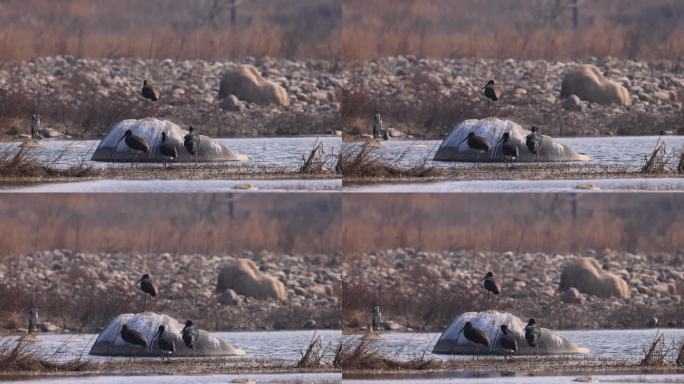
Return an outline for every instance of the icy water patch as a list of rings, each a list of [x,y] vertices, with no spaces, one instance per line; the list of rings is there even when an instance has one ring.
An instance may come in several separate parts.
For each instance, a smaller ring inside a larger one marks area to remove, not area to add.
[[[527,193],[531,192],[540,193],[575,192],[636,192],[649,191],[684,192],[684,178],[616,178],[611,179],[541,180],[470,180],[404,183],[389,183],[381,184],[344,186],[345,192],[370,192],[385,193],[389,192],[402,193],[417,193],[432,192],[436,193],[471,192],[516,192]]]
[[[15,383],[36,383],[79,384],[85,383],[102,384],[127,384],[141,382],[148,384],[172,384],[181,383],[214,384],[237,383],[248,383],[252,382],[259,383],[342,383],[342,373],[278,373],[276,374],[239,374],[193,375],[189,376],[181,375],[152,375],[138,376],[134,375],[116,376],[109,376],[67,377],[61,378],[57,377],[12,381]]]
[[[630,169],[638,169],[643,165],[645,157],[650,156],[659,140],[663,141],[668,149],[680,150],[684,148],[684,136],[625,136],[623,137],[598,137],[576,138],[554,138],[558,143],[566,145],[579,153],[583,153],[591,157],[591,162],[578,162],[577,165],[609,165],[626,166]],[[463,167],[473,167],[472,163],[432,161],[434,155],[441,144],[441,140],[389,140],[375,150],[385,159],[392,161],[399,159],[398,166],[409,167],[422,163],[426,158],[428,165],[440,168]],[[348,143],[344,146],[357,146],[361,143]]]
[[[241,357],[221,357],[221,359],[259,359],[282,360],[293,362],[298,361],[301,356],[300,352],[305,351],[315,333],[321,337],[321,344],[324,348],[329,345],[333,346],[342,338],[341,331],[331,330],[310,331],[275,331],[253,332],[212,332],[211,335],[224,340],[234,346],[245,350],[246,354]],[[29,348],[42,356],[51,357],[54,361],[65,362],[73,360],[80,356],[84,359],[94,362],[128,360],[128,357],[93,356],[87,354],[98,335],[94,334],[39,334],[37,341],[30,343]],[[0,337],[0,344],[10,340],[17,340],[16,336]],[[135,358],[141,360],[147,358]]]
[[[638,362],[643,355],[643,348],[649,347],[656,334],[657,329],[638,329],[634,330],[588,330],[558,331],[552,330],[553,333],[566,338],[576,345],[589,348],[589,355],[578,355],[579,358],[604,358],[622,360],[633,363]],[[472,359],[472,356],[444,355],[432,354],[431,352],[441,333],[382,332],[382,340],[373,341],[373,345],[390,355],[394,355],[399,350],[398,359],[407,360],[423,356],[427,358],[437,360]],[[670,345],[673,341],[678,344],[684,339],[684,329],[660,329],[665,337],[665,344]],[[557,358],[569,360],[573,358],[568,356],[561,356]],[[357,338],[361,335],[350,335],[345,338]],[[553,358],[551,355],[544,358]]]
[[[214,193],[222,193],[229,192],[233,193],[272,192],[319,192],[340,191],[342,187],[342,179],[300,179],[260,180],[247,179],[245,180],[99,180],[58,183],[47,183],[36,185],[2,188],[0,192],[13,193],[17,192],[30,193],[195,193],[199,192]]]
[[[238,163],[241,167],[252,168],[270,168],[274,167],[283,168],[290,171],[297,170],[303,162],[303,157],[308,156],[318,141],[322,142],[326,153],[338,153],[342,145],[340,136],[323,136],[319,137],[305,136],[303,137],[247,138],[214,139],[215,142],[222,144],[229,149],[248,156],[249,160],[240,162],[226,162],[227,165],[234,166]],[[55,140],[49,139],[40,141],[40,146],[30,148],[30,155],[34,156],[39,160],[57,167],[67,168],[82,163],[86,166],[97,168],[118,167],[127,167],[129,163],[99,162],[90,160],[93,153],[99,144],[100,140],[87,140],[83,141],[67,140]],[[15,142],[0,143],[0,152],[16,148],[21,143]],[[328,165],[333,165],[334,160],[332,156]]]

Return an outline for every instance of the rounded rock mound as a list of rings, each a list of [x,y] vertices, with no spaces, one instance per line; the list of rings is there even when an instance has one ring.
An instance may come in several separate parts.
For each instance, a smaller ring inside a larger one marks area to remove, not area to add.
[[[513,355],[530,355],[534,354],[547,355],[570,354],[584,354],[590,352],[585,348],[581,348],[576,346],[566,338],[554,334],[546,328],[541,328],[541,338],[537,348],[530,347],[524,337],[524,327],[528,324],[513,314],[490,310],[483,312],[471,312],[463,313],[454,320],[441,335],[433,349],[432,353],[439,354],[496,355],[511,354],[511,353],[502,349],[498,344],[498,339],[501,335],[500,327],[504,323],[516,339],[518,350]],[[489,348],[471,343],[466,339],[461,330],[468,321],[475,327],[483,331],[487,336],[492,344]]]
[[[244,64],[229,68],[222,76],[219,87],[219,99],[223,99],[233,95],[241,100],[262,105],[275,104],[281,106],[289,106],[289,99],[287,93],[284,88],[272,81],[263,78],[257,69],[251,65]]]
[[[614,104],[628,106],[631,104],[631,98],[626,88],[619,84],[604,77],[597,67],[593,65],[581,65],[569,69],[564,75],[561,86],[561,98],[564,99],[572,95],[576,95],[581,99],[590,102],[606,105]]]
[[[152,312],[145,312],[136,314],[121,314],[111,321],[98,336],[89,353],[93,355],[106,356],[128,356],[132,354],[136,356],[159,356],[160,352],[155,342],[153,342],[154,335],[161,324],[165,326],[165,338],[174,340],[176,349],[172,356],[180,357],[205,356],[240,356],[245,354],[244,350],[234,347],[225,341],[211,335],[204,330],[200,330],[198,342],[194,351],[186,347],[180,336],[183,326],[180,322],[169,316]],[[148,350],[141,347],[130,345],[124,342],[120,335],[121,329],[125,323],[129,328],[142,333],[150,345]]]
[[[241,155],[228,149],[223,145],[216,142],[208,136],[200,135],[200,145],[197,156],[190,154],[183,145],[185,135],[189,133],[173,122],[154,118],[147,118],[138,120],[132,119],[121,121],[114,126],[100,142],[92,157],[92,161],[119,162],[165,162],[159,151],[162,131],[167,133],[167,142],[171,143],[175,148],[179,157],[172,162],[197,162],[243,161],[248,159],[245,155]],[[149,153],[134,154],[121,139],[129,128],[134,135],[143,138],[149,146]]]
[[[434,161],[474,162],[505,162],[501,144],[496,145],[504,132],[508,132],[510,136],[509,141],[518,148],[519,155],[515,162],[532,162],[543,161],[547,162],[562,161],[591,161],[590,157],[584,154],[579,154],[567,146],[558,142],[549,136],[543,135],[539,156],[530,152],[526,145],[526,136],[532,132],[511,121],[492,117],[480,120],[476,119],[466,120],[457,125],[443,141],[434,156]],[[479,154],[470,149],[465,139],[470,132],[474,132],[478,136],[483,137],[490,145],[493,151],[489,154]]]
[[[563,269],[561,273],[560,290],[565,290],[571,288],[576,288],[579,292],[605,298],[609,297],[630,298],[630,290],[628,284],[620,277],[611,273],[604,271],[596,259],[588,257],[582,257],[567,264]]]
[[[287,297],[287,293],[282,282],[272,277],[261,272],[254,262],[248,259],[240,259],[223,266],[219,273],[217,281],[217,292],[222,292],[228,289],[234,290],[237,294],[258,299],[266,299],[270,298],[284,301]]]

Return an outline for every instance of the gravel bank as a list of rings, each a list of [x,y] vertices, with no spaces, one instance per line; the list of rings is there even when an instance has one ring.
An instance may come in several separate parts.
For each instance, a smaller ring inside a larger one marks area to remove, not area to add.
[[[655,62],[589,58],[583,61],[508,60],[460,59],[421,59],[411,55],[385,58],[351,66],[345,76],[349,77],[350,91],[345,95],[343,115],[346,134],[370,133],[373,113],[378,111],[383,114],[384,128],[393,128],[417,137],[442,138],[459,122],[467,118],[481,118],[493,115],[513,120],[528,128],[532,125],[540,126],[545,134],[560,136],[640,135],[671,131],[675,134],[684,134],[684,113],[681,106],[684,101],[684,74],[676,72],[676,63],[667,61]],[[630,107],[606,106],[582,102],[579,111],[563,110],[560,95],[561,84],[565,70],[582,63],[596,65],[606,77],[626,87],[633,101]],[[494,79],[503,92],[495,110],[488,106],[481,89],[489,79]]]
[[[583,255],[534,253],[453,251],[447,252],[425,252],[408,249],[397,249],[362,255],[348,256],[345,262],[344,303],[344,326],[352,328],[365,327],[374,301],[382,306],[385,320],[391,321],[392,326],[422,330],[440,331],[456,316],[466,311],[479,311],[489,307],[510,312],[524,318],[533,317],[546,327],[560,329],[589,328],[644,328],[654,316],[658,318],[660,326],[683,326],[681,304],[684,287],[684,256],[683,252],[636,254],[606,250],[600,251],[588,250]],[[628,284],[631,295],[628,299],[608,298],[580,295],[577,302],[562,302],[559,287],[562,269],[571,260],[580,256],[592,256],[607,271],[622,277]],[[487,306],[487,296],[480,280],[488,270],[502,281],[502,293]]]
[[[5,257],[0,267],[0,298],[0,323],[7,329],[24,327],[28,310],[32,306],[39,306],[41,322],[47,321],[72,331],[94,331],[104,326],[116,315],[126,312],[141,312],[143,307],[143,294],[135,283],[143,273],[149,273],[159,286],[159,293],[154,302],[154,310],[181,319],[189,318],[209,330],[301,329],[310,319],[316,322],[305,327],[334,328],[339,327],[340,309],[339,297],[341,272],[334,256],[274,254],[266,251],[256,254],[245,252],[239,256],[155,254],[128,254],[110,253],[88,254],[62,250],[55,250]],[[229,296],[215,291],[216,281],[221,265],[237,258],[252,259],[261,271],[280,280],[285,286],[288,299],[280,301],[271,299],[258,300],[240,295]]]

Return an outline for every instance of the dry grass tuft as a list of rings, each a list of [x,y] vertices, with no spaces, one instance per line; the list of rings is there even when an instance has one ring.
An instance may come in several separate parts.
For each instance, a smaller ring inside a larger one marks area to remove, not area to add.
[[[314,175],[318,175],[336,173],[340,173],[337,167],[333,168],[331,164],[334,164],[335,155],[333,151],[327,152],[322,141],[317,141],[307,157],[303,158],[303,162],[298,171],[299,174]]]
[[[379,154],[375,153],[372,144],[368,143],[358,148],[348,147],[342,150],[338,158],[338,164],[336,168],[346,177],[367,178],[384,178],[388,177],[401,178],[426,177],[435,176],[440,175],[440,170],[427,165],[427,158],[419,164],[409,168],[405,168],[399,165],[403,155],[394,160],[387,160],[382,158]]]
[[[373,347],[369,341],[363,339],[353,340],[348,339],[338,344],[333,362],[334,367],[344,370],[422,370],[439,369],[443,367],[442,363],[436,360],[426,359],[424,355],[414,359],[405,361],[398,359],[398,352],[391,356],[380,351],[378,347]]]
[[[43,163],[30,156],[31,148],[26,145],[20,145],[18,150],[6,150],[0,153],[0,177],[33,177],[48,178],[91,177],[99,175],[101,172],[91,167],[84,166],[83,163],[77,164],[69,168],[60,168],[56,167],[51,164]]]
[[[31,349],[22,337],[16,343],[8,341],[0,345],[0,372],[24,372],[28,371],[33,372],[59,371],[64,372],[77,372],[91,370],[95,367],[95,364],[82,360],[80,357],[70,361],[62,363],[55,362],[48,358],[38,356],[35,351]]]

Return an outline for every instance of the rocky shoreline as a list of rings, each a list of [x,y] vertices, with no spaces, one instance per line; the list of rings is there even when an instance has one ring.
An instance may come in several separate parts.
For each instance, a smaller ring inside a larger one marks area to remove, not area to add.
[[[41,323],[50,325],[50,331],[92,332],[97,331],[120,313],[142,312],[144,295],[135,282],[145,273],[149,273],[159,286],[159,293],[153,302],[153,309],[181,319],[190,318],[207,330],[333,329],[339,328],[340,306],[341,272],[335,256],[274,254],[266,251],[256,254],[247,251],[235,256],[217,255],[137,254],[105,253],[93,254],[75,252],[68,250],[53,250],[5,257],[0,267],[0,305],[0,323],[8,333],[25,327],[28,311],[33,306],[38,306]],[[217,291],[217,280],[221,269],[241,259],[254,261],[260,278],[271,280],[283,288],[280,297],[250,297],[247,291],[241,292],[239,288]]]
[[[343,100],[343,120],[346,134],[351,136],[370,133],[373,113],[378,112],[383,114],[384,127],[399,136],[405,134],[423,138],[443,138],[457,123],[468,118],[481,118],[493,115],[515,121],[527,127],[535,124],[546,134],[557,136],[575,136],[684,134],[684,74],[677,72],[677,63],[669,61],[649,62],[607,58],[603,59],[589,58],[583,61],[515,60],[490,60],[470,58],[452,59],[428,59],[411,56],[396,56],[351,65],[346,74],[350,84]],[[605,105],[572,99],[566,100],[560,97],[563,77],[567,70],[581,64],[593,64],[608,79],[625,87],[631,98],[630,106]],[[489,79],[494,79],[502,94],[494,110],[482,95],[482,88]]]
[[[85,59],[68,56],[56,56],[16,62],[8,62],[0,64],[0,95],[4,108],[0,116],[0,129],[8,138],[27,133],[32,112],[40,114],[43,127],[51,137],[66,135],[75,137],[98,138],[119,120],[152,116],[171,120],[182,126],[193,125],[206,135],[217,137],[239,137],[314,134],[327,134],[339,129],[339,90],[345,82],[335,63],[323,60],[292,60],[247,57],[239,61],[225,61],[221,62],[198,60]],[[219,94],[221,78],[229,69],[243,64],[251,65],[266,80],[284,88],[289,99],[287,105],[261,104]],[[160,99],[156,104],[146,100],[139,93],[145,78],[160,94]]]
[[[640,254],[607,250],[597,251],[589,250],[581,254],[564,254],[456,251],[426,252],[409,249],[397,249],[346,257],[344,283],[344,327],[358,329],[366,327],[370,309],[376,303],[382,306],[386,328],[440,331],[456,316],[467,311],[479,311],[489,308],[510,312],[524,318],[533,317],[546,326],[555,329],[646,328],[655,316],[658,320],[657,327],[684,327],[681,309],[682,295],[684,291],[684,254],[680,252]],[[621,279],[626,283],[628,297],[613,296],[605,297],[580,292],[574,288],[560,290],[562,270],[584,256],[595,259],[604,272]],[[488,302],[481,280],[487,271],[492,271],[502,284],[502,293]]]

